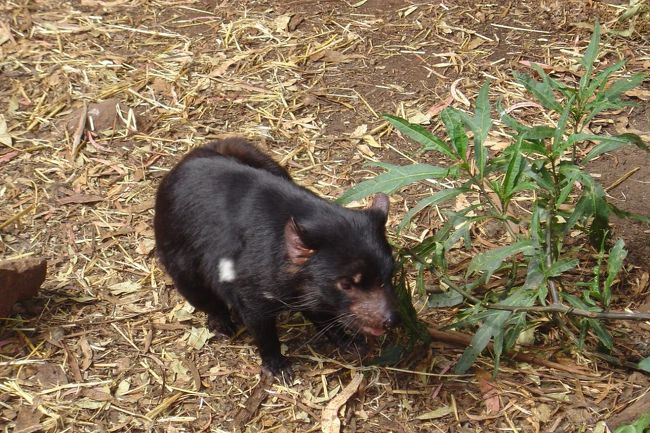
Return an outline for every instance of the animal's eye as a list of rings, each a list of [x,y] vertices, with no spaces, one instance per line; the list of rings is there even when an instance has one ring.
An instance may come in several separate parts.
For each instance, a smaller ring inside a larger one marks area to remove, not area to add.
[[[352,287],[352,282],[347,278],[342,278],[337,281],[337,287],[341,290],[346,291],[351,289]]]

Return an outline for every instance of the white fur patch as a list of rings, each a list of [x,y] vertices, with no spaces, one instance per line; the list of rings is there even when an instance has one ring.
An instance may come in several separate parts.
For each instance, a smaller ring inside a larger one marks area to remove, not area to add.
[[[226,258],[222,258],[219,262],[219,282],[231,282],[235,280],[236,276],[234,266],[234,262],[230,259]]]

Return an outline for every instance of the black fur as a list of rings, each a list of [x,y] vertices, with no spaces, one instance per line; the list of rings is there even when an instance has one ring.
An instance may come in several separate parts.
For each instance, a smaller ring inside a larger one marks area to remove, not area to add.
[[[288,361],[281,354],[275,321],[278,312],[288,309],[303,312],[321,331],[340,336],[344,331],[380,333],[379,327],[393,327],[398,320],[391,281],[393,260],[384,232],[388,203],[386,196],[379,196],[372,207],[362,210],[347,209],[330,202],[295,184],[285,169],[244,140],[235,138],[214,142],[191,152],[162,179],[156,198],[154,226],[159,258],[181,294],[196,308],[208,314],[210,326],[230,336],[236,329],[230,317],[229,308],[239,315],[259,347],[264,366],[276,374],[288,367]],[[233,260],[235,281],[220,281],[220,262],[223,258]]]

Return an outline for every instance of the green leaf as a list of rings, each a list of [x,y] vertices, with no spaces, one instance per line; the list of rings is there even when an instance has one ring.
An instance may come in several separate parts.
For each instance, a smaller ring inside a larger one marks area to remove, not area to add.
[[[552,88],[547,84],[538,82],[528,75],[516,72],[514,75],[518,82],[524,86],[528,91],[532,93],[539,102],[546,108],[559,113],[563,111],[563,109],[559,102],[555,98]]]
[[[449,176],[454,177],[458,172],[452,168],[446,168],[438,167],[427,164],[413,164],[406,166],[395,166],[388,171],[375,177],[362,182],[346,191],[342,196],[337,199],[337,203],[344,204],[366,197],[371,194],[382,192],[389,194],[404,186],[426,179],[441,178]]]
[[[593,246],[597,246],[601,244],[603,240],[607,237],[609,228],[609,209],[603,188],[599,186],[591,192],[590,197],[593,203],[594,218],[589,228],[589,238]]]
[[[518,192],[526,190],[533,190],[538,189],[538,185],[536,183],[532,182],[518,182],[510,192],[512,196],[513,195]]]
[[[512,314],[510,311],[492,310],[485,318],[482,325],[478,329],[476,333],[473,337],[470,344],[466,349],[456,365],[454,370],[456,374],[464,374],[471,366],[479,355],[487,346],[492,337],[503,330],[503,326]],[[534,297],[529,291],[517,290],[507,298],[499,303],[506,305],[527,307],[533,304]]]
[[[560,91],[562,93],[566,96],[568,90],[572,90],[562,83],[553,79],[544,71],[542,67],[535,63],[534,62],[531,66],[538,74],[542,79],[543,83],[554,90]]]
[[[546,277],[556,277],[567,271],[572,269],[576,267],[579,263],[579,259],[560,259],[552,264],[550,268],[546,272]]]
[[[611,351],[613,347],[613,339],[611,335],[604,326],[602,322],[594,319],[586,319],[590,326],[601,343],[606,349]]]
[[[629,133],[612,136],[602,136],[586,134],[582,134],[576,135],[580,138],[586,140],[598,141],[600,143],[593,147],[591,151],[583,158],[582,163],[585,163],[606,152],[612,151],[628,144],[634,144],[644,150],[649,151],[647,146],[638,135]]]
[[[600,33],[601,28],[598,20],[595,21],[594,27],[594,31],[591,38],[590,43],[582,59],[581,60],[581,64],[585,71],[585,76],[591,76],[593,65],[599,51]]]
[[[468,191],[468,188],[460,187],[462,188],[456,188],[444,189],[433,194],[421,200],[406,213],[403,218],[397,229],[398,232],[402,230],[411,220],[415,215],[423,209],[429,206],[433,206],[442,203],[455,197],[461,193]]]
[[[394,345],[383,349],[380,355],[371,360],[371,364],[381,366],[387,366],[396,365],[402,358],[404,352],[404,348],[398,345]]]
[[[576,204],[565,225],[563,231],[565,235],[577,224],[590,216],[593,212],[592,202],[588,196],[585,194],[580,197],[580,198]]]
[[[503,181],[501,190],[506,199],[504,202],[510,197],[515,186],[518,182],[525,167],[522,163],[522,156],[520,150],[522,142],[523,136],[519,135],[512,148],[510,159]]]
[[[637,430],[635,426],[630,425],[626,425],[618,428],[613,432],[616,433],[644,433],[643,430]]]
[[[611,285],[621,269],[625,258],[627,256],[627,252],[624,248],[624,241],[620,238],[610,251],[608,262],[608,273],[603,288],[603,303],[605,307],[609,306],[611,295]]]
[[[456,161],[458,158],[451,150],[445,142],[431,133],[420,125],[413,124],[402,118],[386,114],[382,116],[397,129],[404,134],[421,144],[424,150],[435,150],[443,154]]]
[[[421,295],[425,294],[426,289],[425,284],[424,277],[425,265],[421,263],[416,263],[417,274],[416,279],[416,291]]]
[[[554,132],[553,139],[553,155],[556,157],[562,154],[562,145],[563,143],[562,138],[565,132],[567,123],[576,97],[571,97],[566,103]]]
[[[458,155],[463,161],[467,162],[467,150],[468,138],[463,126],[461,117],[456,109],[448,107],[441,112],[440,117],[444,125],[453,147]]]
[[[638,364],[638,368],[647,372],[650,373],[650,357],[647,357],[639,362]]]
[[[432,308],[447,308],[455,306],[461,304],[463,301],[463,295],[453,290],[449,290],[441,293],[435,293],[430,295],[428,299],[428,306]]]
[[[628,78],[622,78],[616,81],[606,88],[602,95],[607,99],[611,101],[615,101],[625,92],[634,88],[638,86],[646,79],[650,76],[647,74],[639,73],[635,74]]]
[[[531,128],[524,134],[526,139],[539,140],[553,137],[557,128],[555,128],[543,125],[539,125]]]
[[[489,82],[487,82],[481,87],[476,101],[475,116],[475,121],[478,127],[474,132],[478,134],[479,141],[483,143],[487,137],[492,123],[490,112],[490,108],[488,96],[489,88]]]
[[[641,222],[646,224],[650,224],[650,218],[646,216],[630,212],[623,210],[608,202],[608,207],[617,217],[622,218],[626,218]]]
[[[600,312],[603,310],[599,308],[587,303],[583,300],[569,293],[564,292],[560,292],[563,299],[564,299],[573,307],[578,309],[582,309],[595,312]]]
[[[504,123],[508,127],[520,133],[524,133],[530,130],[528,126],[524,125],[512,117],[507,113],[505,108],[502,104],[502,97],[497,100],[496,106],[500,121]]]
[[[568,163],[562,163],[559,167],[559,171],[562,176],[560,183],[561,188],[560,193],[556,201],[556,205],[558,206],[564,203],[574,188],[576,181],[582,177],[582,171],[579,167],[574,164],[566,162]]]
[[[531,254],[534,250],[532,241],[528,240],[521,240],[510,245],[490,250],[474,256],[468,268],[468,274],[480,271],[484,272],[486,275],[486,281],[489,279],[493,272],[497,270],[505,259],[518,253]]]
[[[484,143],[488,135],[492,122],[490,115],[490,109],[488,97],[489,85],[487,81],[482,87],[476,100],[475,115],[470,116],[462,112],[458,112],[459,116],[474,133],[474,154],[475,162],[479,172],[479,178],[483,178],[485,174],[485,169],[488,153]]]
[[[494,372],[495,376],[498,371],[500,364],[501,355],[504,349],[504,327],[500,327],[494,334],[493,339],[494,340],[493,344],[494,362],[495,360]]]
[[[582,96],[588,98],[589,98],[598,90],[606,84],[609,77],[612,73],[620,69],[625,65],[626,61],[620,61],[606,68],[600,72],[594,77],[589,86],[586,90]],[[602,96],[598,94],[597,98]]]

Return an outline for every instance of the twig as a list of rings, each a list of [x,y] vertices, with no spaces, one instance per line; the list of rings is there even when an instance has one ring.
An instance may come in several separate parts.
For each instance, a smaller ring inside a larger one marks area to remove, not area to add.
[[[438,272],[418,255],[406,247],[405,251],[417,261],[427,267],[427,269],[435,275],[452,289],[474,304],[481,305],[487,309],[510,311],[514,313],[519,312],[558,313],[584,317],[597,319],[616,320],[650,321],[650,313],[636,312],[613,311],[605,312],[597,312],[579,309],[567,306],[560,302],[556,302],[547,306],[514,306],[495,303],[486,303],[469,293],[460,288],[448,278]]]
[[[635,168],[626,173],[607,187],[605,189],[606,192],[610,192],[612,190],[617,187],[634,174],[639,170],[640,170],[640,166]]]

